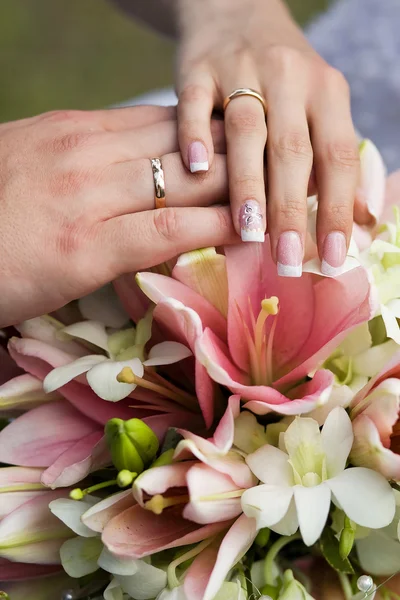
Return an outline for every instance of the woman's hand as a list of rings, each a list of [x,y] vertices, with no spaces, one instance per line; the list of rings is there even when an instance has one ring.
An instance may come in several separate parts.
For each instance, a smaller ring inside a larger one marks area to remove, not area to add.
[[[235,98],[228,105],[225,112],[230,197],[235,228],[242,238],[261,241],[266,220],[271,239],[272,250],[280,275],[300,277],[306,231],[307,209],[306,201],[308,189],[318,187],[319,201],[317,232],[318,245],[323,271],[331,275],[344,262],[352,228],[354,199],[359,173],[359,156],[356,137],[351,118],[349,88],[343,76],[325,63],[310,46],[280,0],[176,0],[180,19],[181,33],[178,61],[178,119],[180,148],[187,168],[193,172],[205,171],[215,160],[210,124],[210,116],[215,105],[221,107],[224,99],[237,88],[251,88],[259,92],[266,100],[266,121],[261,101],[249,96]],[[256,217],[249,220],[257,225],[257,212],[261,214],[263,223],[262,230],[248,234],[248,212]],[[356,216],[361,223],[370,219],[366,209],[359,207]],[[264,180],[264,153],[266,143],[267,176]]]
[[[237,239],[232,226],[229,207],[204,208],[227,197],[226,161],[223,155],[216,156],[209,174],[199,179],[193,178],[184,167],[179,153],[174,109],[150,107],[131,108],[88,112],[69,111],[49,113],[33,118],[0,125],[0,326],[10,325],[23,319],[57,309],[69,301],[86,294],[124,273],[146,268],[162,262],[182,252],[201,247],[232,242]],[[149,157],[161,157],[165,174],[167,208],[154,210],[154,184]],[[222,124],[217,122],[213,126],[215,144],[220,151],[224,149]]]

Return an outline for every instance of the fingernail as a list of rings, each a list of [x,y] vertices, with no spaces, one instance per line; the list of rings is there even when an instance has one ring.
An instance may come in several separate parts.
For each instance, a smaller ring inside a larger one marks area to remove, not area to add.
[[[188,154],[189,155],[190,171],[193,173],[201,172],[205,172],[209,170],[208,153],[206,148],[203,143],[199,141],[195,141],[190,144]]]
[[[277,247],[277,270],[279,276],[288,277],[301,277],[302,272],[303,249],[300,235],[294,231],[286,231],[280,235]]]
[[[340,274],[341,268],[345,261],[347,253],[346,237],[341,231],[334,231],[329,233],[325,239],[323,249],[323,259],[321,263],[321,271],[324,275],[333,276]]]
[[[241,230],[241,239],[245,242],[264,242],[265,236],[264,232],[263,219],[259,203],[255,200],[248,200],[241,206],[239,218]]]

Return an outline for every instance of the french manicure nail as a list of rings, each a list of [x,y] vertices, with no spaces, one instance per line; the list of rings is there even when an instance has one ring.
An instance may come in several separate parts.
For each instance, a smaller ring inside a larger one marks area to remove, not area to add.
[[[190,144],[188,152],[189,157],[190,169],[191,173],[204,172],[209,171],[208,153],[206,148],[203,143],[199,141],[195,141]]]
[[[295,231],[286,231],[279,236],[277,248],[277,270],[279,276],[288,277],[301,277],[302,273],[303,247],[300,235]]]
[[[333,276],[339,275],[346,258],[347,251],[346,238],[342,232],[338,231],[333,231],[326,236],[323,248],[323,259],[321,263],[321,271],[324,275]]]
[[[263,219],[259,203],[255,200],[248,200],[242,205],[239,217],[241,232],[241,238],[243,242],[264,242],[265,236],[264,232]]]

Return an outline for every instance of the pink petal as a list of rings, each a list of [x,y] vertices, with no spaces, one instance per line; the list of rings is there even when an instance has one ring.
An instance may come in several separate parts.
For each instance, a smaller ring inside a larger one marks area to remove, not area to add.
[[[94,531],[101,533],[111,519],[118,515],[127,509],[135,505],[135,501],[133,497],[132,490],[128,488],[128,490],[114,494],[97,503],[88,510],[81,518],[82,522],[88,527]]]
[[[181,283],[169,277],[148,272],[137,274],[137,280],[141,288],[148,297],[156,304],[167,298],[172,298],[181,302],[188,308],[193,309],[198,315],[204,327],[211,327],[221,339],[225,339],[226,333],[226,320],[216,308],[200,295]]]
[[[256,536],[256,529],[255,520],[242,515],[235,522],[222,540],[214,566],[210,576],[204,566],[204,558],[199,559],[200,565],[196,566],[197,557],[189,569],[184,582],[184,588],[189,600],[212,600],[219,590],[231,568],[241,559],[253,543]],[[203,572],[202,585],[201,587],[199,578]],[[205,555],[209,560],[212,554]]]
[[[107,548],[118,556],[137,558],[141,558],[166,549],[197,543],[222,531],[230,525],[230,521],[212,524],[202,527],[183,518],[179,507],[169,509],[157,516],[137,505],[124,511],[110,521],[103,531],[102,539]]]
[[[373,238],[369,229],[365,227],[360,226],[354,222],[353,226],[352,235],[357,245],[357,248],[361,251],[368,249],[371,245]]]
[[[297,354],[310,333],[312,325],[314,304],[312,276],[304,274],[300,279],[290,279],[279,277],[271,256],[268,238],[264,244],[242,244],[225,248],[227,264],[229,290],[228,339],[230,351],[234,361],[241,369],[248,371],[248,351],[244,333],[244,324],[252,331],[250,307],[256,319],[261,309],[261,301],[272,296],[279,297],[279,312],[274,345],[274,358],[277,368],[293,359]]]
[[[46,494],[47,490],[41,490],[40,481],[42,469],[27,468],[19,467],[5,467],[0,469],[0,519],[2,519],[20,506],[41,494]]]
[[[218,449],[223,452],[228,452],[232,447],[234,436],[234,422],[240,413],[240,396],[236,395],[229,397],[228,406],[215,431],[213,438],[213,440]]]
[[[382,371],[369,381],[358,393],[353,400],[351,404],[351,408],[354,408],[368,396],[371,390],[385,380],[392,377],[395,378],[400,378],[400,351],[395,354]]]
[[[205,549],[197,556],[187,572],[184,582],[185,597],[189,600],[203,600],[204,596],[204,592],[213,570],[218,554],[218,547],[216,543],[214,543]]]
[[[196,340],[202,334],[202,323],[197,313],[176,300],[169,298],[160,302],[155,309],[153,315],[155,320],[160,323],[167,333],[167,337],[172,337],[182,343],[188,344],[192,351],[194,352]],[[212,423],[214,414],[214,407],[213,403],[214,393],[214,385],[203,366],[197,360],[195,365],[196,375],[195,379],[196,387],[196,393],[207,426],[210,427]]]
[[[58,565],[43,565],[20,563],[12,562],[5,559],[0,559],[0,582],[11,581],[15,581],[34,578],[38,578],[58,572],[62,572],[62,567]]]
[[[18,508],[36,497],[47,493],[47,490],[39,491],[30,491],[21,491],[2,493],[0,496],[1,501],[0,504],[0,520],[2,519]]]
[[[140,504],[143,505],[143,491],[151,496],[165,493],[169,488],[186,487],[186,476],[189,470],[195,463],[194,461],[185,461],[187,462],[173,464],[149,469],[139,476],[135,481],[133,488],[133,495]]]
[[[303,346],[299,349],[293,361],[293,366],[288,362],[282,366],[282,374],[287,373],[282,378],[275,382],[275,386],[284,386],[292,384],[306,376],[322,363],[337,346],[352,328],[370,319],[372,309],[371,290],[367,271],[361,267],[344,274],[337,278],[321,278],[314,286],[314,302],[312,328],[308,337],[304,339]],[[287,316],[282,312],[282,318]]]
[[[62,397],[56,392],[49,394],[45,394],[42,383],[39,379],[28,374],[24,374],[13,378],[0,386],[0,406],[1,410],[17,409],[22,410],[26,410],[47,402],[53,401]]]
[[[184,427],[190,427],[195,431],[201,431],[204,427],[204,423],[201,415],[197,415],[187,411],[181,411],[164,414],[150,416],[148,417],[142,417],[144,422],[149,426],[161,441],[162,441],[169,428],[173,427],[177,428]],[[131,417],[135,417],[136,415],[134,411],[132,411]]]
[[[30,501],[19,507],[0,522],[0,557],[21,562],[44,564],[59,564],[59,549],[64,540],[74,535],[64,524],[51,513],[48,506],[51,501],[61,497],[68,497],[68,491],[57,491],[39,495]]]
[[[42,467],[51,465],[59,456],[74,444],[97,430],[97,425],[85,417],[64,401],[58,401],[34,409],[22,415],[8,425],[0,434],[0,462],[31,467]]]
[[[5,467],[0,469],[0,492],[2,488],[27,484],[40,484],[43,470],[36,468],[12,467]]]
[[[53,489],[61,487],[73,486],[85,478],[88,474],[101,468],[109,466],[112,463],[109,451],[102,430],[95,431],[73,445],[62,454],[58,458],[42,475],[42,483],[47,486]]]
[[[29,338],[25,339],[15,338],[11,338],[8,345],[8,349],[11,355],[17,364],[27,372],[42,380],[52,368],[65,365],[75,360],[77,356],[54,347],[44,342]]]
[[[33,318],[25,321],[16,326],[16,328],[23,338],[30,338],[42,342],[67,353],[75,355],[75,358],[83,356],[87,354],[87,350],[77,342],[66,338],[61,339],[58,335],[63,327],[63,324],[46,315],[46,316]]]
[[[57,598],[62,598],[62,595],[65,590],[72,589],[76,586],[76,581],[63,573],[59,573],[54,575],[21,581],[9,582],[2,585],[2,590],[8,593],[9,597],[13,600],[54,600]],[[32,565],[33,568],[38,565]]]
[[[242,513],[240,495],[236,498],[225,499],[223,498],[210,500],[209,496],[213,497],[226,492],[233,492],[240,489],[229,476],[223,474],[215,470],[204,464],[196,464],[191,466],[187,473],[187,484],[190,500],[190,502],[184,507],[183,516],[188,519],[197,523],[204,524],[222,521],[236,517]]]
[[[354,442],[350,457],[353,464],[358,466],[370,468],[376,470],[389,480],[399,481],[400,477],[400,456],[383,445],[378,431],[373,421],[367,416],[362,414],[353,421]]]
[[[400,392],[399,387],[400,381],[397,379],[389,378],[377,385],[370,396],[365,399],[365,405],[363,402],[362,414],[369,417],[374,423],[379,433],[381,441],[385,447],[389,447],[391,442],[391,436],[393,432],[393,427],[396,423],[399,417],[400,405]]]

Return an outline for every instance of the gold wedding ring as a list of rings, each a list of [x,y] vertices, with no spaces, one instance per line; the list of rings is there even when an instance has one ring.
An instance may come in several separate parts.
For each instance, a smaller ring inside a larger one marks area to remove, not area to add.
[[[223,110],[225,110],[230,102],[234,99],[241,96],[250,96],[256,98],[262,105],[264,109],[264,112],[266,112],[266,104],[265,100],[261,94],[254,90],[249,88],[238,88],[226,97],[223,102]]]
[[[165,183],[164,172],[162,167],[161,158],[152,158],[150,160],[152,168],[154,184],[155,192],[155,209],[166,208],[165,187]]]

